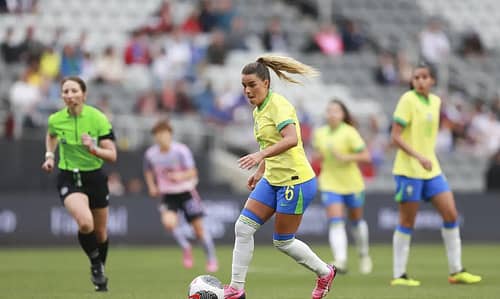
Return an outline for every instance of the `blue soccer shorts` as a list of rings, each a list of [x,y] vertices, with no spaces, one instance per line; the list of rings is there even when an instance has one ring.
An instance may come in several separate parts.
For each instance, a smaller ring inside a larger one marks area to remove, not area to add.
[[[325,208],[333,204],[343,204],[349,208],[358,208],[363,206],[365,201],[365,192],[363,191],[356,193],[345,194],[341,194],[333,192],[325,191],[321,193],[321,199]]]
[[[396,184],[396,190],[395,201],[397,202],[418,201],[422,200],[426,201],[430,201],[432,197],[444,192],[451,191],[445,177],[441,174],[430,179],[420,179],[397,175],[394,176]]]
[[[310,203],[311,203],[315,196],[317,191],[317,179],[315,178],[299,184],[287,186],[276,186],[272,185],[263,177],[257,184],[255,188],[248,197],[275,209],[276,213],[302,215]]]

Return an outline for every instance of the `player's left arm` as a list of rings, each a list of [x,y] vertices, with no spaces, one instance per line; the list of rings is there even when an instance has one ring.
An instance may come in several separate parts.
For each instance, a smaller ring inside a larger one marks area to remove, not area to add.
[[[198,178],[198,173],[191,150],[185,145],[181,145],[182,150],[180,153],[180,158],[183,169],[170,172],[167,175],[170,180],[178,182],[179,181],[184,181]]]

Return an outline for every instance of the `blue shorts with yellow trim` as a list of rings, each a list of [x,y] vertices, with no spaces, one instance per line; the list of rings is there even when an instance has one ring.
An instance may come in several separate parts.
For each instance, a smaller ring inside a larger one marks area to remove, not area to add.
[[[364,206],[365,196],[365,192],[363,191],[356,193],[345,194],[341,194],[333,192],[329,192],[325,191],[326,192],[321,192],[321,199],[325,208],[333,204],[343,204],[349,208],[358,208]]]
[[[284,214],[294,214],[299,215],[303,214],[316,195],[317,187],[317,179],[315,178],[299,184],[287,186],[276,186],[272,185],[263,177],[257,184],[255,188],[248,197],[275,209],[276,212]]]
[[[422,200],[427,201],[431,200],[431,198],[438,194],[445,192],[450,191],[450,189],[445,177],[442,174],[437,176],[430,179],[418,179],[399,175],[395,175],[394,177],[396,184],[396,190],[395,201],[397,202],[418,201]]]

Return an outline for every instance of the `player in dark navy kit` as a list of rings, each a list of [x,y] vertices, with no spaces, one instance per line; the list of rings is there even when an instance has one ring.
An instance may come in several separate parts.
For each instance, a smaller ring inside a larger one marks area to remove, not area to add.
[[[78,238],[81,246],[89,258],[91,265],[91,280],[95,287],[96,291],[107,291],[107,284],[108,280],[104,273],[104,265],[106,261],[108,246],[107,228],[108,214],[108,196],[107,177],[101,169],[104,161],[115,162],[117,155],[112,127],[105,115],[97,109],[85,104],[87,87],[85,83],[80,77],[67,77],[61,81],[61,93],[66,107],[51,115],[48,120],[48,131],[46,137],[46,146],[45,161],[41,167],[46,171],[51,173],[55,165],[55,150],[59,145],[59,153],[57,186],[62,203],[78,225]]]

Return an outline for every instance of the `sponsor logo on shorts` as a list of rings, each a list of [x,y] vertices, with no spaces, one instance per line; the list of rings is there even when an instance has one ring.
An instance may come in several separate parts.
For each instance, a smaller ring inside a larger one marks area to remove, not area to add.
[[[65,186],[61,188],[60,191],[61,196],[63,196],[67,194],[69,190],[68,187]]]

